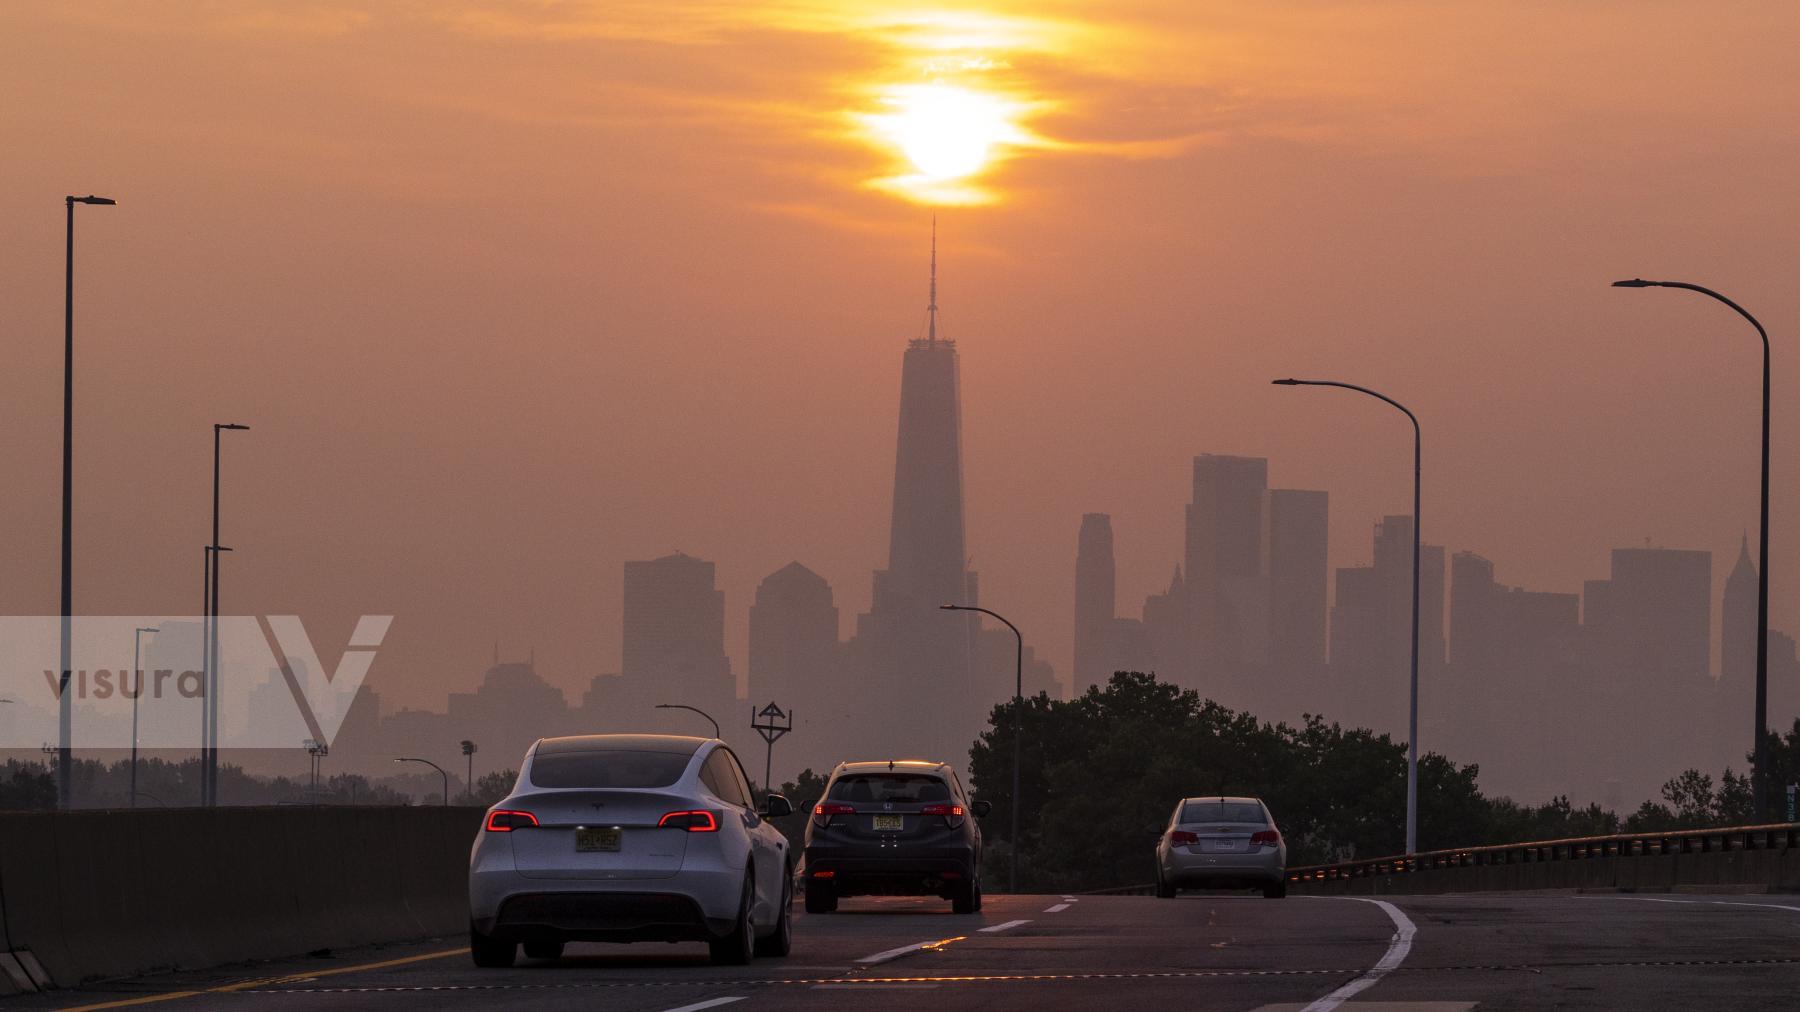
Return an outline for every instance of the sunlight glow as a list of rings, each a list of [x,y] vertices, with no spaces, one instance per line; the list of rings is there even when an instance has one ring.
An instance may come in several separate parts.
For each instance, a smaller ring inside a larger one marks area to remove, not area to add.
[[[995,145],[1016,135],[1017,129],[1009,122],[1007,105],[998,98],[961,87],[936,83],[895,88],[888,98],[896,111],[875,120],[876,124],[924,176],[934,180],[955,179],[971,175],[986,167]]]

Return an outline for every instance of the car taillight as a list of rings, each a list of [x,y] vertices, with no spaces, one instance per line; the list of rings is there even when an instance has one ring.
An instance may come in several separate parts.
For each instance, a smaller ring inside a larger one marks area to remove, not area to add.
[[[1251,845],[1259,846],[1277,847],[1280,843],[1280,835],[1278,831],[1272,830],[1254,832],[1250,838]]]
[[[489,813],[486,830],[492,832],[509,832],[515,829],[535,827],[540,823],[531,812],[511,810],[496,810]]]
[[[658,822],[658,828],[676,828],[691,832],[717,832],[719,828],[718,822],[713,813],[706,810],[667,812]]]
[[[965,816],[965,809],[960,805],[941,803],[924,805],[920,810],[922,815],[934,815],[944,817],[950,826],[960,826]]]
[[[813,821],[819,828],[824,828],[830,825],[833,816],[842,815],[854,815],[856,810],[852,805],[833,802],[823,802],[815,805],[813,812]]]
[[[1181,830],[1172,830],[1166,835],[1170,846],[1191,845],[1198,843],[1198,835],[1192,832]]]

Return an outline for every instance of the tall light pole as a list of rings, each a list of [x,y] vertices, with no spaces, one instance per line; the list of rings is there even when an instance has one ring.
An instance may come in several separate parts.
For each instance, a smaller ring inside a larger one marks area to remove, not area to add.
[[[229,547],[210,544],[203,548],[205,567],[203,584],[202,633],[202,697],[200,701],[201,722],[200,763],[200,806],[207,806],[212,795],[212,771],[209,766],[208,759],[214,738],[213,727],[214,714],[210,707],[209,699],[212,689],[212,670],[211,645],[214,625],[212,583],[216,569],[217,553],[233,551]]]
[[[132,672],[134,683],[132,699],[132,735],[130,777],[130,808],[136,808],[137,790],[139,719],[139,703],[143,689],[143,683],[141,661],[141,638],[144,633],[158,633],[161,627],[137,627],[134,632],[134,662]]]
[[[58,781],[58,805],[67,810],[72,804],[72,717],[73,699],[69,691],[72,674],[72,488],[73,380],[74,352],[72,318],[73,308],[74,205],[115,205],[117,200],[91,195],[82,197],[66,196],[65,309],[65,346],[61,524],[60,649]]]
[[[704,711],[696,707],[684,704],[658,704],[654,707],[660,709],[676,708],[688,710],[699,714],[705,718],[713,725],[714,737],[722,739],[718,722]]]
[[[1016,626],[1000,614],[982,607],[947,604],[940,606],[940,610],[977,612],[995,618],[1014,632],[1016,640],[1013,752],[1011,822],[1010,834],[1013,852],[1009,867],[1008,893],[1017,894],[1017,871],[1021,846],[1019,831],[1021,750],[1023,706],[1022,693],[1022,662],[1023,646],[1022,635]]]
[[[217,805],[218,755],[218,696],[220,684],[218,630],[220,571],[220,558],[215,552],[211,574],[209,612],[212,617],[206,648],[208,681],[203,705],[208,709],[207,723],[211,733],[211,741],[204,762],[204,780],[207,789],[206,806]],[[240,431],[249,429],[245,424],[216,423],[212,426],[214,435],[214,452],[211,545],[219,545],[220,507],[221,433],[226,430]]]
[[[467,761],[467,798],[474,803],[473,790],[474,785],[472,769],[473,756],[478,750],[477,744],[471,740],[462,740],[460,744],[462,753]]]
[[[443,788],[443,805],[448,806],[448,785],[447,774],[441,766],[427,759],[412,757],[400,757],[393,759],[396,763],[411,762],[423,763],[437,770],[442,778]]]
[[[1422,441],[1418,419],[1408,408],[1386,395],[1358,385],[1335,381],[1286,378],[1272,381],[1274,385],[1293,386],[1323,386],[1347,389],[1381,400],[1405,414],[1414,428],[1413,548],[1412,553],[1410,694],[1409,708],[1405,851],[1408,855],[1417,853],[1417,795],[1420,595],[1421,479]]]
[[[1688,290],[1713,298],[1734,310],[1751,324],[1759,334],[1763,345],[1760,514],[1758,584],[1758,606],[1754,708],[1754,740],[1752,754],[1752,786],[1754,816],[1759,823],[1767,817],[1767,758],[1765,744],[1767,724],[1767,656],[1768,622],[1771,408],[1770,343],[1767,331],[1753,315],[1725,295],[1705,287],[1685,282],[1631,279],[1614,282],[1612,287],[1631,288],[1662,287]]]

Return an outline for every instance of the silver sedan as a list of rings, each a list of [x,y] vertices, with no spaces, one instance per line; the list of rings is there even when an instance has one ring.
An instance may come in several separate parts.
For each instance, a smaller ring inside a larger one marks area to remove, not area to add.
[[[1181,888],[1260,888],[1266,898],[1283,898],[1286,894],[1286,846],[1267,806],[1258,798],[1209,796],[1183,799],[1176,807],[1157,845],[1157,896],[1172,899]]]

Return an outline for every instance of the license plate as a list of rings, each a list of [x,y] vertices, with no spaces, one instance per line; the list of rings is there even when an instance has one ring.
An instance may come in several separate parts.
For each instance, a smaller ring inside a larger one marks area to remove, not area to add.
[[[579,828],[576,833],[576,851],[581,852],[619,852],[622,833],[616,826],[608,828]]]
[[[1215,852],[1234,852],[1239,850],[1239,841],[1221,840],[1219,841],[1213,841],[1211,845],[1211,850]]]
[[[873,820],[873,828],[877,831],[899,831],[903,829],[904,820],[902,815],[874,815]]]

